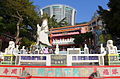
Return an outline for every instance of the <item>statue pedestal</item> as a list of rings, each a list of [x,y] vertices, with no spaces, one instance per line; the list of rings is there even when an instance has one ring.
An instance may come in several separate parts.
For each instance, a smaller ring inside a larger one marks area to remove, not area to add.
[[[3,54],[4,58],[2,62],[2,64],[15,64],[15,56],[12,54],[7,54],[9,55],[4,55]]]
[[[108,65],[120,65],[119,56],[119,54],[107,54],[105,57],[105,63]]]

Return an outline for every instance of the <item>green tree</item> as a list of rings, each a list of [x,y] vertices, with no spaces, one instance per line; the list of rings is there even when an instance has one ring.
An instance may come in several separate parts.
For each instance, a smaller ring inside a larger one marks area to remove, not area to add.
[[[102,34],[99,36],[99,40],[101,44],[102,42],[104,44],[108,41],[106,40],[111,40],[112,38],[113,37],[109,34]]]
[[[8,24],[6,28],[7,30],[9,25],[11,26],[8,28],[12,29],[8,31],[13,32],[15,32],[15,39],[16,45],[20,40],[20,30],[22,29],[29,30],[28,28],[34,29],[35,27],[34,23],[35,24],[38,17],[36,12],[35,10],[35,6],[32,4],[34,3],[29,1],[31,0],[0,0],[0,6],[1,4],[0,9],[0,17],[1,15],[4,19],[4,23]],[[27,29],[24,28],[28,27],[27,28]],[[14,27],[15,26],[17,27]]]
[[[3,29],[4,23],[1,21],[3,21],[3,17],[0,17],[0,31],[4,31],[1,29]]]
[[[105,34],[101,34],[99,37],[100,43],[106,43],[105,36]]]
[[[119,19],[120,15],[120,0],[109,0],[108,7],[110,8],[107,10],[103,9],[100,5],[99,8],[98,12],[106,25],[105,27],[108,34],[109,32],[114,38],[117,37],[118,38],[119,37],[120,39],[120,31],[119,33],[120,29],[120,17]]]

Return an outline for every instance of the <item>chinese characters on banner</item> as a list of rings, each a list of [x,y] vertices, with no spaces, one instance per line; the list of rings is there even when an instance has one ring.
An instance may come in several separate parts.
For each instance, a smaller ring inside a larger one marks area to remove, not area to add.
[[[20,70],[23,68],[10,67],[0,67],[0,75],[4,75],[13,76],[19,76],[20,75],[22,71]]]
[[[120,76],[120,67],[105,67],[107,68],[103,67],[105,68],[97,68],[97,71],[99,71],[101,76]]]
[[[91,73],[95,71],[94,70],[93,68],[26,68],[26,71],[30,73],[28,74],[31,74],[33,76],[48,77],[86,77],[90,76]]]
[[[33,76],[46,77],[89,77],[91,74],[92,73],[94,72],[94,67],[90,68],[92,67],[88,68],[71,68],[67,67],[63,68],[31,68],[33,67],[29,68],[29,67],[24,69],[28,72],[29,72],[29,74]],[[107,77],[116,76],[120,76],[120,67],[100,67],[98,66],[96,70],[99,72],[101,77]],[[22,72],[22,67],[0,67],[0,75],[9,76],[20,76],[20,75]]]

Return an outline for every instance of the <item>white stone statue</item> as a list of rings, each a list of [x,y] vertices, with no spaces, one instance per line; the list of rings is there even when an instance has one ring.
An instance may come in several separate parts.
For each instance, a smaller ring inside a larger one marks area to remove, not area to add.
[[[84,49],[84,54],[89,54],[89,47],[88,49],[87,44],[85,44]]]
[[[5,54],[13,54],[13,52],[15,48],[15,42],[13,41],[9,41],[9,45],[8,48],[5,49]]]
[[[38,46],[39,42],[46,45],[51,46],[50,42],[49,44],[48,35],[48,31],[49,33],[48,26],[48,20],[46,19],[44,19],[42,24],[40,28],[39,24],[37,24],[37,36],[38,34],[37,40],[37,44]]]
[[[55,54],[59,54],[59,46],[60,45],[56,44]]]
[[[107,43],[107,45],[106,49],[108,52],[108,54],[118,54],[117,49],[117,47],[113,45],[113,41],[112,40],[108,40]]]
[[[100,52],[101,54],[105,52],[105,47],[104,49],[103,44],[101,44]]]
[[[13,54],[18,54],[20,52],[18,48],[19,48],[19,45],[16,45],[16,48],[14,48]]]
[[[39,52],[40,52],[38,48],[36,49],[35,50],[35,54],[39,54]]]
[[[25,47],[24,45],[20,51],[20,54],[27,54]]]
[[[45,54],[49,54],[48,47],[45,47],[43,50],[44,55]]]

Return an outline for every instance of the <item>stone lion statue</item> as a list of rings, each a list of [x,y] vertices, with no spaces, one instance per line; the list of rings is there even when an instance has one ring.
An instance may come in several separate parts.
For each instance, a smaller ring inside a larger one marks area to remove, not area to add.
[[[13,41],[9,41],[9,45],[8,48],[5,49],[5,54],[13,54],[13,53],[15,46],[15,42]]]
[[[107,43],[107,50],[109,54],[117,54],[117,47],[113,45],[113,40],[108,40]]]

